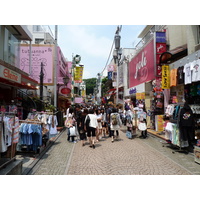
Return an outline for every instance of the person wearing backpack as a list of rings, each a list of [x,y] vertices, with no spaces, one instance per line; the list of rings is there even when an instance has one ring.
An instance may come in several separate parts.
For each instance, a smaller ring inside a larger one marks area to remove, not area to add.
[[[112,144],[114,141],[114,134],[116,131],[116,139],[118,139],[119,135],[119,130],[122,125],[122,121],[121,121],[119,113],[118,113],[116,108],[113,108],[112,112],[110,116],[110,122],[111,134]]]

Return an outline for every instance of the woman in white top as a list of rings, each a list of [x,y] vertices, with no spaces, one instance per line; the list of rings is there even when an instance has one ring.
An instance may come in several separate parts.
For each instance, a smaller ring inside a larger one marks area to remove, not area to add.
[[[87,132],[87,137],[89,138],[90,146],[91,147],[94,149],[95,149],[95,144],[94,146],[95,141],[96,133],[98,125],[97,118],[98,117],[94,114],[94,110],[93,109],[89,109],[89,114],[86,116],[85,121],[85,129]],[[87,121],[89,122],[87,126]]]

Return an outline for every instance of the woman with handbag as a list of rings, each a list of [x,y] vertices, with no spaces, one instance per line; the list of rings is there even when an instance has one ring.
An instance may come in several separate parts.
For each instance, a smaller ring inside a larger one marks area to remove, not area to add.
[[[147,114],[143,109],[139,109],[138,113],[138,117],[139,123],[138,128],[141,132],[141,136],[138,137],[145,139],[147,136],[147,127],[146,122]]]
[[[76,137],[76,133],[75,122],[76,122],[72,114],[69,113],[67,119],[65,121],[65,125],[67,129],[68,139],[67,139],[69,142],[71,137],[71,142],[75,143],[77,142],[73,139]]]

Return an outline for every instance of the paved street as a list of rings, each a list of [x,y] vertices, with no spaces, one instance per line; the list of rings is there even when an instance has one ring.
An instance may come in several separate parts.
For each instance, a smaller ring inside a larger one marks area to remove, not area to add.
[[[169,148],[165,146],[163,147],[162,143],[156,138],[151,137],[151,136],[146,139],[139,139],[138,137],[131,140],[127,139],[124,132],[120,131],[120,140],[113,143],[111,143],[111,138],[106,138],[97,143],[95,149],[90,148],[89,145],[82,147],[81,142],[75,143],[77,144],[67,142],[67,136],[65,130],[51,148],[46,153],[36,166],[32,172],[35,175],[108,175],[183,175],[200,174],[200,165],[194,162],[193,155],[187,155],[180,153],[172,153],[173,151]]]

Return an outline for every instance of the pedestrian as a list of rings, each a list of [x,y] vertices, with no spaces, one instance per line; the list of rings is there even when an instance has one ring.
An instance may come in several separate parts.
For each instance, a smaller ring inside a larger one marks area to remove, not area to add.
[[[139,120],[138,128],[141,132],[141,135],[138,137],[141,138],[145,139],[147,136],[147,127],[146,122],[147,124],[146,118],[147,120],[147,114],[145,110],[145,109],[140,108],[137,114],[138,114],[138,122]]]
[[[83,112],[79,112],[78,115],[76,122],[77,122],[77,128],[80,138],[82,145],[83,146],[85,146],[86,134],[86,132],[84,128],[84,124],[87,113],[88,115],[88,110],[86,109],[84,109]]]
[[[102,121],[103,117],[100,109],[97,109],[96,112],[97,119],[98,125],[96,136],[96,141],[98,142],[100,138],[101,136],[102,138]]]
[[[85,130],[87,131],[87,135],[89,140],[90,148],[91,146],[94,150],[95,148],[95,141],[97,128],[98,126],[97,117],[94,113],[94,110],[93,109],[89,109],[88,114],[85,119]]]
[[[101,109],[102,117],[102,137],[104,137],[105,138],[108,132],[107,127],[106,114],[104,110],[104,108]]]
[[[72,114],[70,113],[69,112],[67,119],[65,121],[65,126],[67,129],[67,133],[68,137],[67,139],[69,142],[71,137],[71,142],[77,143],[76,142],[75,140],[74,140],[76,136],[76,132],[75,123],[76,122]]]
[[[118,113],[116,108],[114,108],[113,107],[112,112],[110,116],[110,124],[111,134],[111,138],[112,140],[110,141],[114,142],[114,135],[116,131],[116,138],[118,141],[119,135],[119,130],[122,125],[122,121],[121,121],[119,113]]]
[[[109,137],[111,137],[111,131],[110,120],[110,116],[112,112],[113,106],[112,104],[109,104],[107,109],[106,110],[106,117],[108,128]]]

